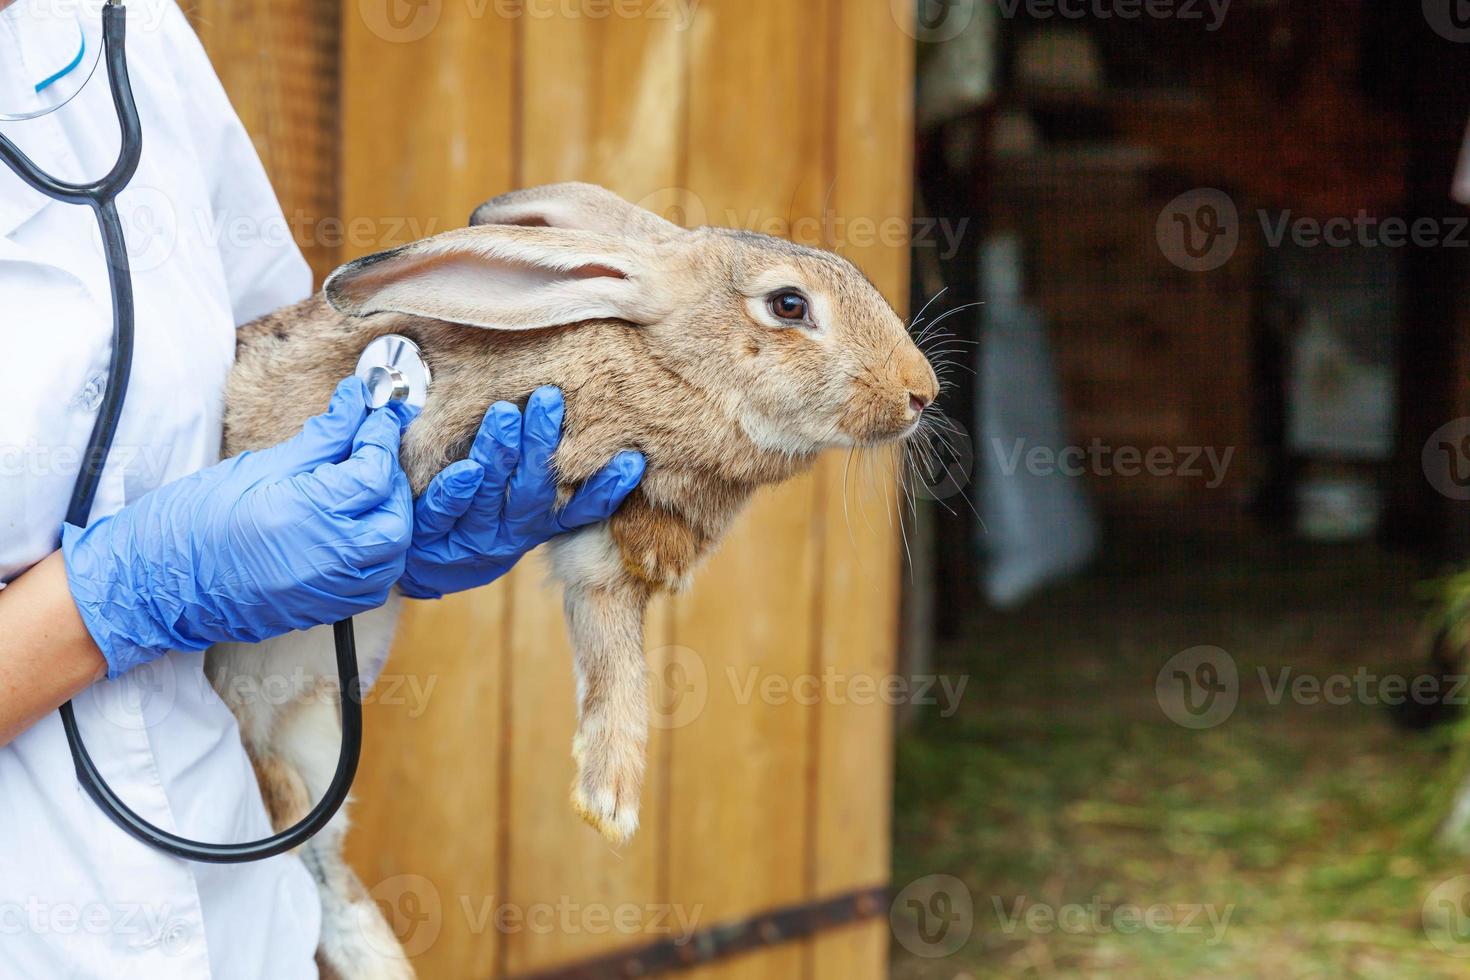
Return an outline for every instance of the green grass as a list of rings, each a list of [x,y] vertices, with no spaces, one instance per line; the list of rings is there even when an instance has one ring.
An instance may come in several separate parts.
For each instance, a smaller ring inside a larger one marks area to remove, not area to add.
[[[1433,846],[1434,812],[1443,805],[1453,733],[1405,734],[1390,727],[1380,705],[1272,702],[1258,670],[1325,677],[1358,669],[1412,676],[1422,670],[1414,639],[1422,611],[1414,599],[1419,570],[1369,551],[1237,549],[1178,542],[1112,560],[1107,568],[1041,597],[1017,613],[980,612],[965,641],[942,651],[940,671],[970,677],[963,703],[950,719],[930,713],[900,739],[897,755],[894,888],[940,873],[959,877],[973,901],[973,933],[953,955],[929,960],[895,943],[894,976],[901,978],[1004,977],[1100,977],[1429,978],[1470,976],[1470,941],[1453,957],[1430,944],[1420,910],[1434,885],[1470,871],[1470,861]],[[1171,654],[1202,643],[1224,647],[1240,668],[1240,702],[1231,717],[1214,728],[1193,731],[1170,722],[1154,699],[1156,673]],[[1011,919],[1018,907],[1121,904],[1165,909],[1176,920],[1199,907],[1200,931],[1166,927],[1126,932],[1104,914],[1065,930]]]

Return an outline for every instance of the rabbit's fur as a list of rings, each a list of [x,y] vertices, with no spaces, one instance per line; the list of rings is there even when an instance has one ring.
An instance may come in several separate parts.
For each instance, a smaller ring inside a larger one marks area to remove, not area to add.
[[[242,327],[227,396],[224,453],[231,454],[280,442],[322,409],[371,338],[388,333],[406,334],[420,346],[434,376],[423,414],[405,431],[401,457],[416,494],[446,465],[465,456],[489,404],[501,399],[522,405],[538,385],[557,384],[566,396],[564,433],[553,463],[563,498],[621,449],[640,449],[648,461],[644,479],[611,520],[551,541],[553,576],[563,585],[580,700],[572,805],[610,840],[624,841],[635,831],[648,728],[641,620],[651,594],[681,588],[756,487],[784,480],[808,467],[820,451],[907,436],[938,391],[934,373],[887,302],[857,269],[841,257],[758,234],[715,228],[684,230],[591,184],[561,184],[503,195],[478,208],[469,227],[350,263],[329,277],[322,295]],[[299,819],[330,782],[337,750],[336,677],[325,628],[253,646],[225,645],[210,651],[210,676],[238,716],[275,823],[283,827]],[[393,975],[409,968],[381,947],[396,943],[341,856],[344,817],[304,848],[323,887],[323,965],[345,975]],[[364,679],[375,678],[385,659],[397,608],[397,601],[357,621]],[[806,298],[812,323],[792,324],[775,316],[768,297],[793,288]],[[251,697],[283,674],[296,697]]]

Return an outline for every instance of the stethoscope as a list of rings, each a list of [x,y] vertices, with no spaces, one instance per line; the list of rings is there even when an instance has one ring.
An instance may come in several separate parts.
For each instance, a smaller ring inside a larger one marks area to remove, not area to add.
[[[128,253],[115,199],[134,175],[141,153],[141,128],[129,81],[125,56],[125,10],[122,0],[107,0],[102,10],[104,52],[111,93],[121,132],[121,150],[109,174],[88,184],[59,181],[42,170],[1,133],[0,157],[28,186],[57,201],[90,206],[97,219],[107,260],[113,317],[112,343],[108,379],[67,509],[66,522],[85,527],[118,423],[129,381],[134,337],[134,303]],[[231,845],[191,841],[156,827],[132,811],[108,785],[85,748],[70,701],[59,709],[78,779],[86,793],[120,828],[141,842],[184,859],[214,863],[241,863],[272,857],[301,845],[326,825],[346,800],[358,766],[362,735],[361,688],[351,618],[333,624],[340,689],[342,740],[337,767],[328,789],[310,813],[294,826],[261,840]],[[402,398],[420,402],[429,379],[414,347],[404,338],[382,338],[362,354],[357,373],[368,382],[373,403]]]

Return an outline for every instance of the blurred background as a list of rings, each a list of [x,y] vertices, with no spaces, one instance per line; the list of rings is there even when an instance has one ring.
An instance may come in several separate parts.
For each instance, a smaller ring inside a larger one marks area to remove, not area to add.
[[[898,744],[894,887],[912,889],[895,908],[897,976],[1442,977],[1470,975],[1464,742],[1466,497],[1470,471],[1466,331],[1470,7],[1459,3],[1059,0],[919,4],[916,215],[968,226],[950,255],[915,240],[913,302],[984,304],[945,322],[974,353],[974,386],[957,386],[946,408],[967,427],[946,458],[974,461],[972,481],[919,510],[933,544],[932,575],[910,591],[909,669],[971,679],[956,711],[913,710]]]
[[[641,834],[613,852],[566,808],[574,703],[560,608],[536,559],[490,589],[414,608],[369,708],[351,857],[424,976],[614,977],[1446,977],[1470,974],[1470,750],[1465,747],[1470,525],[1470,209],[1470,11],[1461,0],[812,0],[193,0],[186,7],[271,173],[291,227],[320,277],[344,260],[462,225],[475,204],[507,189],[566,179],[594,180],[683,224],[737,225],[836,250],[857,261],[923,339],[947,383],[934,431],[905,454],[832,455],[809,477],[762,494],[689,593],[658,605],[647,627],[656,730]]]

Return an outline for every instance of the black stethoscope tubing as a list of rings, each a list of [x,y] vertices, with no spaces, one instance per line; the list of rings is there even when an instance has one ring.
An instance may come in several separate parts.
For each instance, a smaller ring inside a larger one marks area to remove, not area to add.
[[[25,184],[57,201],[90,206],[97,219],[107,261],[113,316],[112,345],[107,383],[69,503],[66,522],[75,526],[86,526],[119,420],[131,372],[134,331],[134,301],[126,243],[115,201],[135,173],[141,153],[141,127],[129,81],[125,52],[125,11],[121,0],[108,0],[102,11],[104,47],[110,89],[121,132],[121,149],[112,170],[100,179],[86,184],[61,181],[44,172],[4,135],[0,133],[0,158]],[[341,698],[342,743],[333,780],[317,805],[297,824],[262,840],[235,844],[220,844],[192,841],[158,828],[133,812],[108,785],[84,745],[70,700],[59,708],[79,783],[91,798],[120,828],[143,843],[186,860],[211,863],[242,863],[275,856],[303,844],[330,821],[347,797],[359,763],[362,736],[361,689],[351,618],[333,624]]]

